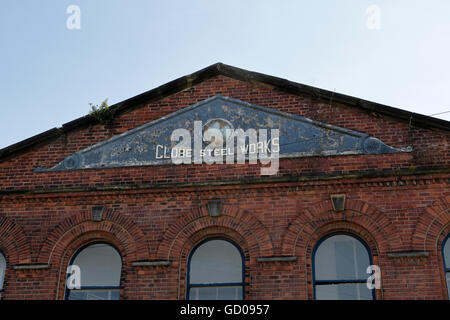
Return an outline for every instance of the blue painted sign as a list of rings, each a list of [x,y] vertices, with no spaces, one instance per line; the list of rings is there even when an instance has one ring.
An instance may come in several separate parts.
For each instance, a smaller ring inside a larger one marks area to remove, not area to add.
[[[222,138],[213,137],[208,143],[202,142],[202,150],[205,150],[205,144],[221,142],[222,148],[218,155],[225,156],[234,150],[227,150],[226,143],[231,137],[229,132],[234,130],[241,129],[246,132],[250,129],[265,129],[269,132],[278,128],[279,140],[271,139],[270,133],[265,143],[265,147],[268,153],[272,152],[271,148],[278,148],[280,158],[368,154],[380,154],[404,152],[411,152],[411,148],[398,149],[387,145],[378,139],[363,133],[334,126],[291,114],[252,104],[231,98],[218,95],[208,99],[104,141],[71,155],[53,167],[48,169],[38,167],[35,171],[51,171],[153,165],[163,165],[172,164],[173,149],[177,142],[171,140],[171,136],[174,130],[181,128],[193,133],[196,126],[200,123],[202,134],[207,135],[208,131],[215,129],[222,132]],[[252,146],[249,140],[247,147],[249,155]]]

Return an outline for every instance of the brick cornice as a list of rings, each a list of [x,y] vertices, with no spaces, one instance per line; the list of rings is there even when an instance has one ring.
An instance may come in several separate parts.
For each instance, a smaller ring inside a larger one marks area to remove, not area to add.
[[[259,189],[271,190],[291,188],[320,188],[330,186],[352,186],[356,185],[360,188],[379,187],[410,187],[440,183],[445,183],[450,184],[450,169],[446,170],[428,171],[420,173],[416,172],[412,175],[398,171],[397,174],[376,176],[352,175],[340,175],[324,177],[310,177],[301,175],[292,177],[257,178],[222,181],[209,181],[194,183],[150,184],[135,184],[115,186],[79,187],[40,189],[0,190],[0,200],[7,199],[13,197],[18,197],[21,201],[27,198],[45,198],[72,197],[92,195],[142,194],[152,194],[171,193],[179,195],[181,193],[191,194],[194,193],[208,193],[219,194],[225,190],[227,193],[242,190],[242,186],[245,185],[247,190],[252,189],[256,190]]]

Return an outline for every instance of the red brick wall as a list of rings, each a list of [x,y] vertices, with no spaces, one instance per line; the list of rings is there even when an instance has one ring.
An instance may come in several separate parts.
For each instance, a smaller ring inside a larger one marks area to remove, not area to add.
[[[156,102],[146,104],[117,118],[110,129],[98,124],[78,131],[0,163],[0,248],[6,255],[8,264],[3,295],[4,299],[62,299],[64,295],[65,269],[74,252],[84,244],[100,240],[114,244],[122,254],[123,264],[121,297],[125,299],[183,299],[185,295],[187,258],[194,245],[208,237],[221,236],[236,241],[244,251],[246,266],[246,297],[250,299],[312,299],[311,252],[318,240],[325,235],[337,231],[351,232],[365,240],[371,249],[374,261],[382,269],[382,289],[376,293],[379,299],[447,299],[441,252],[442,241],[450,231],[450,174],[446,173],[450,162],[449,132],[411,127],[405,123],[328,101],[318,101],[306,96],[294,96],[266,86],[242,82],[219,76]],[[262,181],[256,184],[235,184],[236,180],[259,178],[259,165],[207,165],[159,166],[34,173],[36,166],[52,167],[70,154],[113,136],[208,98],[218,94],[227,96],[369,134],[394,147],[413,147],[413,153],[284,159],[280,160],[279,182]],[[346,211],[336,213],[331,209],[330,194],[346,194]],[[222,199],[223,207],[220,217],[210,217],[205,204],[212,199]],[[391,258],[387,253],[405,251],[428,251],[429,257]],[[171,266],[145,267],[132,266],[132,262],[144,260],[171,260]],[[100,204],[107,208],[102,222],[91,222],[91,207]],[[298,260],[291,262],[258,262],[259,257],[296,256]],[[16,270],[12,267],[19,264],[49,264],[49,268],[36,270]],[[344,176],[331,179],[304,179],[306,175],[319,177],[325,173]],[[365,171],[386,173],[378,177],[360,176]],[[409,170],[409,175],[388,174],[390,170]],[[167,186],[180,181],[187,186]],[[427,174],[413,174],[425,170],[435,170]],[[212,181],[226,183],[208,185]],[[201,187],[194,183],[207,183]]]

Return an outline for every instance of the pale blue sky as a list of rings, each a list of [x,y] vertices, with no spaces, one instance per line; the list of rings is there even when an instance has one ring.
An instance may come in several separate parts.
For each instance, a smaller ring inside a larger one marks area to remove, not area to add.
[[[217,62],[267,74],[428,115],[450,110],[450,0],[419,1],[405,0],[329,0],[307,1],[192,0],[188,1],[114,0],[0,0],[0,149],[7,146],[87,114],[90,102],[98,104],[107,97],[111,105]],[[70,30],[65,26],[69,15],[65,12],[69,5],[78,5],[81,10],[81,30]],[[377,5],[381,10],[381,30],[370,30],[366,25],[368,5]],[[436,116],[450,121],[450,113]]]

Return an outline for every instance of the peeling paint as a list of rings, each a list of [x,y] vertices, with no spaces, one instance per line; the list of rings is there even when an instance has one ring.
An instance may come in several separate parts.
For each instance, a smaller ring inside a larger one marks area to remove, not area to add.
[[[413,151],[411,147],[399,149],[388,146],[380,140],[366,134],[330,125],[299,116],[252,104],[231,98],[218,95],[141,126],[80,151],[68,157],[52,168],[47,169],[38,167],[35,171],[55,171],[80,169],[156,165],[163,165],[172,163],[170,159],[159,159],[155,157],[156,145],[161,145],[172,147],[174,143],[169,140],[174,129],[183,128],[193,131],[194,121],[201,121],[205,123],[212,119],[223,119],[230,122],[235,129],[280,129],[280,158],[340,155],[373,154],[408,152]]]

